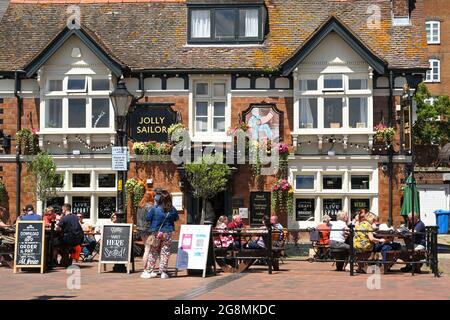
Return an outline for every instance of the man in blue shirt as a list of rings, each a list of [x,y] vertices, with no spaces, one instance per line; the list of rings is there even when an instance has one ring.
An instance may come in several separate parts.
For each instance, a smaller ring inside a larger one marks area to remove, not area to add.
[[[24,221],[41,221],[42,219],[42,217],[34,212],[34,208],[31,204],[27,204],[25,207],[25,210],[26,214],[19,220]]]

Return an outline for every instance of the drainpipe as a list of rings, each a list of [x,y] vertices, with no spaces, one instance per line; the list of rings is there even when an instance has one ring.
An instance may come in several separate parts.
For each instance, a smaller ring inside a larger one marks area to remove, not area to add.
[[[388,152],[388,164],[389,186],[389,208],[388,225],[389,227],[393,225],[393,150],[393,144],[390,145]],[[393,122],[392,124],[393,112],[393,101],[394,93],[393,95],[394,81],[394,77],[392,69],[389,74],[389,100],[388,109],[388,126],[392,128]]]
[[[16,131],[21,130],[21,120],[23,105],[23,99],[18,92],[21,91],[21,79],[19,74],[24,72],[19,70],[14,72],[15,85],[14,88],[14,95],[17,100],[17,116]],[[16,218],[20,216],[21,210],[20,211],[21,195],[21,178],[22,166],[20,156],[20,146],[16,148]],[[16,140],[16,147],[17,145],[17,138]]]

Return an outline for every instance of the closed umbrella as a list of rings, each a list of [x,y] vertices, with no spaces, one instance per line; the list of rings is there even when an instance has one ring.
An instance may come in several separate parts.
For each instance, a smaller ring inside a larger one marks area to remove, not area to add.
[[[406,216],[410,213],[412,212],[412,196],[414,193],[414,212],[419,213],[420,213],[419,193],[416,186],[416,181],[410,176],[409,176],[406,181],[406,185],[404,189],[403,198],[403,202],[401,210],[401,214],[402,216]]]

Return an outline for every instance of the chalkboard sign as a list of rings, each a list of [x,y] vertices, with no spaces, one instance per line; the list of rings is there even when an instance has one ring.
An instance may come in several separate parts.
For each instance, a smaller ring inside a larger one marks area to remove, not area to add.
[[[271,213],[271,192],[250,192],[250,226],[258,226],[262,225],[262,219],[265,214],[270,217]]]
[[[323,202],[323,214],[325,215],[329,215],[332,221],[338,220],[337,219],[337,213],[342,210],[342,199],[324,199]]]
[[[127,267],[127,273],[130,273],[131,252],[132,244],[132,224],[106,224],[102,226],[101,238],[100,257],[98,268],[100,274],[101,264],[125,264]]]
[[[314,219],[315,205],[315,199],[296,199],[296,221],[309,221]]]
[[[116,197],[98,197],[98,218],[101,219],[110,219],[111,216],[116,209]]]
[[[43,221],[18,221],[16,229],[15,246],[14,268],[13,271],[15,274],[18,268],[40,268],[42,274],[44,270],[44,255],[45,233],[45,226]]]

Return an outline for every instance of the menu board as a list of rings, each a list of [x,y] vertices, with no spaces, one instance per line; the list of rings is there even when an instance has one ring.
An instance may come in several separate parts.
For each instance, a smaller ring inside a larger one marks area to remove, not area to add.
[[[101,236],[102,235],[100,252],[99,269],[100,273],[100,265],[105,263],[118,264],[127,264],[127,272],[129,273],[130,268],[132,239],[132,224],[106,224],[102,226]]]
[[[370,207],[370,199],[351,199],[350,204],[351,202],[351,212],[352,216],[358,212],[360,210],[364,208],[365,209],[369,211]]]
[[[296,199],[296,221],[309,221],[314,219],[315,207],[315,199]]]
[[[90,197],[73,197],[72,200],[72,212],[75,214],[82,214],[84,218],[89,219],[90,217],[90,212],[91,204]]]
[[[337,219],[337,213],[342,210],[342,199],[324,199],[323,202],[323,214],[325,215],[329,215],[332,221],[338,220]]]
[[[203,270],[203,277],[206,277],[206,272],[208,257],[208,253],[210,245],[211,225],[181,225],[179,240],[180,238],[179,245],[176,264],[176,269],[192,269]]]
[[[271,213],[271,192],[250,192],[250,226],[262,226],[262,219],[265,214],[270,217]]]
[[[18,268],[40,268],[42,274],[44,270],[44,255],[45,233],[44,225],[43,221],[18,221],[16,229],[15,247],[14,270],[13,270],[15,274]]]

